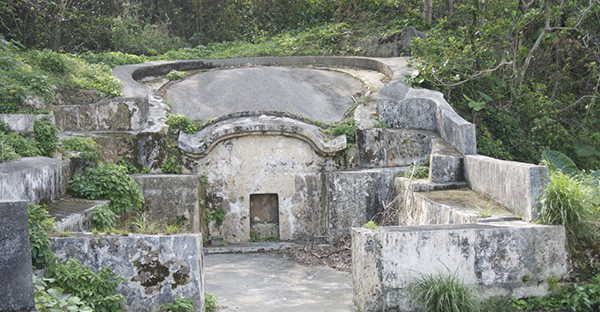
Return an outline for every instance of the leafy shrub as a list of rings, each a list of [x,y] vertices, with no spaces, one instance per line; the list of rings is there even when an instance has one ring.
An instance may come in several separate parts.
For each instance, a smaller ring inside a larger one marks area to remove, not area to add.
[[[4,142],[10,145],[17,154],[22,157],[32,157],[40,155],[40,151],[36,145],[36,142],[32,139],[24,137],[18,134],[13,132],[8,134],[5,138]]]
[[[197,127],[189,118],[182,114],[169,114],[166,123],[171,129],[181,130],[189,134],[193,134],[197,132]]]
[[[171,70],[166,76],[169,81],[174,81],[183,79],[185,75],[185,72],[175,70]]]
[[[58,261],[47,266],[46,277],[54,281],[47,283],[51,286],[61,288],[67,293],[77,296],[92,307],[96,311],[122,311],[122,305],[126,302],[126,298],[117,291],[119,284],[124,281],[124,278],[114,274],[113,269],[109,267],[104,267],[99,270],[98,273],[94,273],[91,269],[75,259],[69,259],[65,265]]]
[[[92,162],[100,159],[102,153],[101,148],[92,138],[86,137],[74,136],[66,139],[62,141],[60,149],[62,153],[69,155],[73,151],[77,151],[81,152],[81,156],[88,161]]]
[[[208,312],[212,312],[217,311],[218,305],[218,300],[216,295],[211,294],[207,292],[206,294],[205,292],[205,311]]]
[[[10,125],[4,122],[0,121],[0,134],[7,134],[11,132]]]
[[[120,157],[117,162],[117,164],[125,168],[126,172],[129,174],[138,174],[139,172],[139,170],[130,162],[121,157]]]
[[[345,134],[347,139],[347,143],[356,143],[356,137],[355,135],[356,131],[356,122],[354,118],[349,118],[340,122],[330,125],[330,127],[324,131],[325,133],[333,136],[337,136]]]
[[[178,159],[174,156],[170,156],[165,162],[162,168],[161,168],[163,173],[172,174],[180,174],[181,172],[182,165],[178,163]]]
[[[83,174],[76,174],[70,183],[69,189],[74,195],[88,199],[107,199],[111,201],[111,206],[112,210],[118,213],[127,213],[140,208],[144,200],[140,187],[127,173],[124,167],[114,164],[107,164],[99,163],[96,168],[87,168]]]
[[[84,60],[88,63],[95,64],[102,64],[107,66],[111,68],[122,65],[132,64],[143,63],[147,61],[146,57],[142,55],[141,56],[120,52],[100,52],[99,53],[85,52],[78,55],[79,58]]]
[[[600,275],[596,275],[591,279],[590,283],[583,285],[574,284],[564,285],[559,288],[553,293],[543,297],[536,297],[521,299],[512,298],[514,307],[519,310],[550,311],[578,311],[587,312],[598,311],[600,308]]]
[[[7,142],[6,141],[7,136],[3,134],[0,134],[0,162],[2,162],[12,160],[19,159],[20,157],[15,151],[11,145]]]
[[[175,302],[170,303],[166,303],[159,306],[159,311],[162,312],[193,312],[194,310],[194,300],[182,298],[178,296],[175,296]],[[205,311],[210,311],[207,309],[205,309]]]
[[[53,157],[56,151],[58,143],[58,130],[48,117],[44,117],[39,119],[34,122],[34,134],[37,142],[37,146],[42,156]]]
[[[41,269],[45,267],[50,263],[54,261],[55,257],[50,248],[51,244],[51,240],[48,233],[54,230],[55,224],[54,218],[51,218],[44,206],[34,204],[30,203],[28,207],[29,219],[29,234],[32,257],[32,264],[34,268]]]
[[[437,275],[423,275],[414,282],[410,287],[411,295],[413,302],[421,304],[426,311],[437,312],[479,312],[479,300],[475,291],[470,287],[462,283],[457,276],[453,274],[446,276],[439,274]]]
[[[540,220],[546,224],[561,224],[565,226],[570,242],[577,242],[582,239],[589,239],[593,232],[588,222],[594,218],[596,213],[597,198],[597,194],[591,184],[586,184],[584,176],[578,176],[570,177],[561,171],[551,171],[547,187],[542,196],[542,205],[540,211]]]
[[[109,205],[104,204],[97,207],[95,207],[92,213],[92,225],[95,230],[101,231],[105,231],[116,227],[117,225],[118,216],[110,209]]]
[[[68,71],[67,60],[66,62],[65,56],[61,54],[48,49],[45,49],[40,51],[35,50],[31,50],[27,53],[27,57],[28,61],[31,65],[49,73],[64,74]]]
[[[43,312],[57,312],[68,311],[89,312],[93,312],[94,310],[78,297],[64,294],[63,288],[55,287],[48,287],[47,282],[52,282],[55,280],[45,278],[41,280],[34,275],[34,290],[35,304],[38,311]]]
[[[428,179],[429,177],[429,168],[424,166],[421,166],[411,165],[408,170],[404,172],[404,177],[406,178],[410,178],[412,174],[412,179]],[[413,171],[414,169],[414,173],[413,175]]]

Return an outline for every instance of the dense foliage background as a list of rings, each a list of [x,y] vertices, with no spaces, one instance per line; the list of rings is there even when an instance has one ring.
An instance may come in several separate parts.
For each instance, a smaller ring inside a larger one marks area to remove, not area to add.
[[[268,55],[362,55],[359,40],[373,36],[386,36],[412,25],[426,33],[427,39],[413,41],[413,65],[420,73],[412,78],[413,85],[439,90],[464,118],[477,124],[479,153],[499,158],[537,163],[544,149],[559,150],[573,159],[580,169],[593,170],[600,168],[600,110],[598,103],[600,80],[600,0],[548,1],[534,0],[185,0],[14,0],[0,3],[0,32],[6,41],[0,45],[0,91],[13,101],[4,105],[16,108],[15,102],[24,98],[28,93],[47,94],[49,84],[71,71],[67,66],[59,67],[63,74],[52,73],[52,60],[64,59],[53,53],[61,52],[67,64],[110,66],[161,59],[211,58]]]

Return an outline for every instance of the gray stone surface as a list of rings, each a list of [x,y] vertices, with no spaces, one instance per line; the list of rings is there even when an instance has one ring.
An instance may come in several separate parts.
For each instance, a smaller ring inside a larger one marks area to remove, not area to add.
[[[374,231],[356,227],[352,232],[352,250],[353,258],[352,271],[354,291],[354,303],[359,311],[413,311],[415,303],[409,301],[407,294],[409,285],[423,274],[455,274],[465,283],[477,287],[484,297],[499,296],[515,296],[519,298],[529,296],[539,296],[547,293],[549,287],[547,279],[554,276],[563,278],[568,271],[565,231],[562,226],[545,226],[521,222],[501,222],[483,225],[475,224],[443,226],[386,227]]]
[[[383,99],[378,102],[380,118],[386,122],[388,126],[392,128],[415,129],[434,131],[439,130],[435,113],[436,109],[436,103],[430,99],[416,98],[417,99],[411,98],[412,99],[396,100],[387,100]]]
[[[548,168],[544,166],[501,160],[479,155],[470,155],[465,157],[464,161],[465,169],[465,177],[473,190],[498,202],[526,221],[536,220],[537,216],[537,210],[541,194],[548,181]]]
[[[44,157],[29,157],[13,161],[5,162],[0,165],[0,198],[4,199],[32,201],[38,203],[47,203],[65,196],[67,183],[70,179],[69,174],[70,161],[66,160],[62,160]]]
[[[216,70],[192,75],[181,81],[170,85],[166,93],[167,100],[173,103],[172,112],[186,115],[189,119],[202,121],[237,112],[263,110],[264,111],[286,111],[329,123],[343,119],[344,114],[354,103],[351,97],[356,94],[361,94],[364,87],[362,83],[351,76],[339,72],[310,69],[278,67],[250,67]]]
[[[459,153],[448,143],[439,137],[438,139],[432,141],[432,150],[430,160],[430,172],[429,177],[433,182],[442,183],[464,181],[464,167],[463,156]]]
[[[155,311],[161,304],[174,301],[175,296],[193,300],[195,304],[195,311],[204,311],[204,298],[205,288],[203,262],[202,239],[202,234],[158,235],[130,235],[125,237],[97,236],[65,237],[53,238],[52,249],[62,262],[74,257],[89,266],[96,271],[105,266],[113,268],[114,272],[124,277],[125,281],[119,287],[119,291],[125,295],[128,301],[125,307],[125,311],[138,312],[146,312]]]
[[[50,215],[55,218],[56,224],[56,230],[63,232],[92,232],[92,214],[95,207],[111,203],[110,201],[94,200],[89,200],[77,198],[67,197],[48,204],[47,209]]]
[[[324,173],[324,187],[323,210],[319,220],[322,233],[327,235],[329,241],[334,242],[344,235],[350,234],[350,228],[361,226],[371,219],[382,207],[383,202],[391,201],[394,175],[406,169],[404,168],[378,169],[329,172]]]
[[[153,220],[157,221],[162,225],[177,225],[181,226],[182,231],[190,233],[200,233],[199,204],[199,177],[195,175],[139,174],[131,177],[139,184],[145,199],[143,210],[149,214]]]
[[[28,114],[0,114],[0,121],[9,124],[12,131],[17,132],[33,132],[34,126],[35,121],[44,118],[49,118],[54,124],[55,122],[54,115],[50,115],[42,114],[38,115]]]
[[[29,238],[29,230],[27,202],[23,201],[16,201],[0,200],[0,279],[3,281],[0,284],[0,311],[35,311],[34,290],[32,279],[32,271],[31,252]]]
[[[77,105],[62,105],[50,106],[55,116],[56,126],[61,131],[91,131],[112,130],[116,131],[129,130],[138,130],[143,127],[148,118],[148,102],[147,98],[127,98],[119,97],[91,104]]]
[[[206,255],[205,260],[205,266],[207,291],[218,298],[219,311],[226,312],[234,311],[255,312],[275,312],[284,311],[307,312],[345,312],[356,311],[352,304],[352,290],[351,277],[348,273],[340,272],[328,267],[320,266],[305,266],[288,259],[283,254],[267,253],[255,253],[253,254],[226,254]]]
[[[415,163],[420,163],[426,160],[431,152],[432,148],[432,140],[439,137],[434,132],[414,130],[374,128],[376,129],[357,129],[356,134],[357,145],[359,157],[359,167],[364,168],[392,167],[405,166]]]
[[[456,183],[438,184],[429,182],[425,180],[417,180],[408,185],[410,179],[404,178],[395,178],[395,194],[401,194],[401,199],[396,206],[398,210],[398,224],[403,226],[412,225],[454,224],[473,223],[512,220],[519,220],[516,216],[497,203],[468,189],[466,183]]]
[[[221,140],[237,137],[256,135],[278,135],[298,138],[306,142],[313,148],[315,152],[323,156],[332,156],[341,153],[346,147],[346,139],[345,135],[339,136],[330,140],[326,140],[322,131],[319,127],[292,118],[273,116],[259,114],[256,116],[236,117],[219,121],[204,128],[200,131],[194,134],[189,134],[181,132],[179,136],[179,146],[184,152],[203,157],[213,149]]]

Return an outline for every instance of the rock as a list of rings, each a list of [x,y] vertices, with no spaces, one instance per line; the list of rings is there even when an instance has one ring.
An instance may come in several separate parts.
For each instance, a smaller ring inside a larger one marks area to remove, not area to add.
[[[413,27],[409,27],[399,32],[378,38],[373,38],[362,40],[357,44],[365,51],[365,55],[371,57],[395,57],[408,55],[410,53],[411,45],[411,41],[413,37],[425,38],[426,37],[425,33],[418,30]]]
[[[45,110],[47,107],[46,102],[43,97],[42,97],[38,95],[28,95],[23,101],[21,107],[22,110],[27,110],[25,111],[34,110]]]

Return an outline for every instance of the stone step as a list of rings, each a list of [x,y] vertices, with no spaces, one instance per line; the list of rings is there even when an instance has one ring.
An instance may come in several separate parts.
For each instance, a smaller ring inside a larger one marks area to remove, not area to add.
[[[101,205],[110,203],[109,201],[101,200],[89,200],[78,198],[67,197],[51,203],[46,207],[50,215],[56,219],[56,230],[62,232],[90,232],[92,229],[92,213],[93,209]]]
[[[458,224],[473,223],[482,223],[519,220],[522,219],[498,203],[475,192],[462,183],[437,184],[427,181],[415,181],[409,189],[409,194],[402,199],[407,201],[399,206],[399,224],[404,225]],[[404,195],[407,179],[401,179],[405,181],[396,182],[396,187],[401,187]]]

